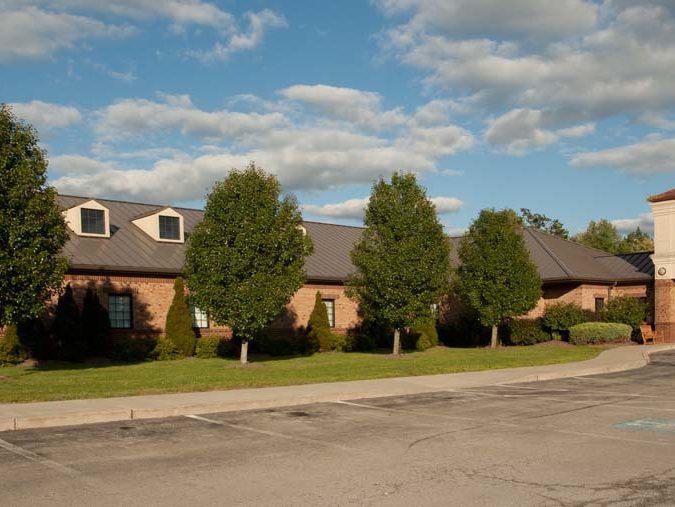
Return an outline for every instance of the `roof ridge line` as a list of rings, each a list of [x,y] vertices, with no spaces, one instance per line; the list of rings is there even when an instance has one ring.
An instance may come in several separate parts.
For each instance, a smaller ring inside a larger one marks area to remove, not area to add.
[[[525,229],[530,235],[559,266],[568,277],[573,277],[573,273],[567,266],[556,254],[552,252],[550,248],[546,246],[544,242],[537,237],[531,229],[532,228],[525,227]]]

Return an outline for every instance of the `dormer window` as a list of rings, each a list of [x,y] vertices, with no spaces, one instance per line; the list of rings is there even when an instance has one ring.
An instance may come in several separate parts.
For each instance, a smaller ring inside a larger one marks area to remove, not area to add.
[[[184,220],[182,215],[170,207],[157,209],[139,216],[130,221],[140,229],[152,239],[159,242],[184,243]]]
[[[89,200],[62,212],[68,226],[77,236],[106,238],[110,238],[110,223],[109,210],[104,206],[95,200]]]
[[[81,232],[84,234],[88,234],[105,235],[105,214],[103,210],[99,209],[81,208]]]
[[[165,240],[180,240],[180,221],[179,217],[171,216],[159,215],[159,235],[160,239]]]

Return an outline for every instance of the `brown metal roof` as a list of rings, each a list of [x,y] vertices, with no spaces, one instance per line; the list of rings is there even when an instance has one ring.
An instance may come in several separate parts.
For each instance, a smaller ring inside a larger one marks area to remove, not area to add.
[[[564,282],[589,282],[612,283],[643,282],[650,281],[654,276],[632,264],[626,259],[555,236],[536,229],[523,228],[523,237],[531,258],[538,269],[539,275],[545,283]],[[462,237],[453,238],[456,253]],[[460,260],[455,252],[454,257],[455,263]]]
[[[131,223],[135,218],[167,208],[163,206],[102,199],[95,199],[109,209],[111,232],[110,238],[79,237],[72,232],[63,252],[70,261],[72,269],[140,273],[178,274],[182,272],[186,244],[156,242]],[[524,229],[524,239],[533,261],[537,266],[543,282],[583,281],[612,282],[643,282],[653,279],[653,266],[649,258],[641,258],[641,266],[636,265],[637,260],[613,255],[544,233],[534,229]],[[350,255],[354,246],[361,238],[363,228],[315,222],[304,222],[304,226],[314,243],[314,253],[306,260],[305,269],[308,280],[342,282],[354,271]],[[202,217],[202,211],[188,208],[171,207],[184,217],[185,233],[189,234]],[[59,204],[65,209],[87,202],[90,198],[60,195]],[[457,249],[462,238],[451,238],[452,243],[451,262],[458,264]]]
[[[648,201],[653,203],[666,201],[675,200],[675,188],[671,189],[671,190],[658,194],[648,197]]]

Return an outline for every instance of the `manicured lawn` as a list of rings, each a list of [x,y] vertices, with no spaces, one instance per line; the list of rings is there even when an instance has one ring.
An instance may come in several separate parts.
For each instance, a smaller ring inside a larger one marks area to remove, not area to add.
[[[325,353],[307,357],[279,358],[252,358],[258,367],[236,368],[238,361],[231,359],[188,359],[166,362],[149,362],[134,364],[96,365],[57,363],[50,363],[34,368],[0,367],[0,402],[21,402],[105,397],[272,386],[447,373],[550,364],[591,359],[601,352],[602,348],[587,346],[533,346],[529,347],[512,347],[495,350],[483,349],[458,349],[439,347],[423,352],[405,354],[402,359],[392,358],[383,353]]]

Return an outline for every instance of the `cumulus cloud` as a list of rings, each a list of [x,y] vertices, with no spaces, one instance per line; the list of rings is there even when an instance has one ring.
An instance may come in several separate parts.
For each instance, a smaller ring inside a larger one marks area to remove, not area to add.
[[[644,213],[635,218],[619,219],[612,221],[612,224],[616,227],[618,231],[625,234],[634,231],[638,226],[642,231],[653,234],[654,225],[653,218],[651,213]]]
[[[257,113],[243,113],[225,110],[209,112],[196,108],[188,95],[161,95],[161,101],[153,101],[145,99],[127,99],[118,101],[100,111],[96,129],[97,134],[104,138],[111,139],[176,130],[185,135],[215,139],[230,138],[237,138],[250,134],[266,131],[285,124],[286,120],[282,114],[278,113],[261,114]]]
[[[567,138],[588,135],[597,121],[622,114],[659,128],[672,128],[670,117],[675,104],[675,12],[671,2],[655,1],[640,3],[610,0],[600,3],[578,0],[547,2],[506,2],[495,0],[380,0],[377,5],[394,19],[405,18],[403,22],[379,33],[380,46],[388,54],[426,73],[425,84],[437,93],[449,95],[448,99],[480,112],[498,116],[489,127],[488,137],[515,156]],[[427,121],[434,121],[443,114],[432,109]],[[526,129],[521,135],[512,129],[518,125]]]
[[[186,55],[193,57],[205,63],[211,63],[217,61],[225,61],[235,52],[254,49],[262,43],[265,33],[272,28],[282,28],[287,26],[287,22],[283,16],[267,9],[256,13],[252,12],[247,12],[244,16],[248,23],[248,27],[242,30],[238,28],[230,35],[229,40],[224,44],[218,41],[209,50],[192,50],[186,51]]]
[[[619,169],[629,173],[641,175],[675,172],[675,139],[654,139],[628,145],[592,152],[585,152],[574,155],[571,160],[571,165],[577,167],[606,167]]]
[[[523,36],[544,39],[558,38],[587,32],[593,28],[597,20],[597,6],[591,2],[583,0],[558,0],[554,2],[539,2],[528,0],[512,0],[508,2],[501,0],[376,0],[376,5],[386,14],[392,16],[411,11],[415,14],[409,23],[415,27],[432,26],[445,34],[468,37],[492,34],[503,37],[514,36]]]
[[[4,10],[0,4],[0,64],[25,59],[41,59],[48,58],[58,51],[62,49],[75,47],[78,42],[90,38],[122,38],[133,34],[135,30],[128,26],[109,25],[88,17],[63,13],[48,12],[32,6],[11,8]]]
[[[319,205],[307,204],[302,206],[304,211],[317,215],[334,218],[358,219],[362,219],[370,198],[354,198],[338,203]],[[430,200],[435,206],[438,214],[446,214],[455,212],[461,209],[463,202],[457,198],[440,196],[442,197],[431,197]]]
[[[81,121],[82,117],[78,109],[71,106],[67,106],[35,100],[27,103],[16,103],[10,104],[15,114],[20,118],[31,124],[40,131],[68,127]]]
[[[370,129],[377,130],[399,126],[404,123],[407,119],[401,108],[383,111],[381,107],[382,97],[377,93],[348,88],[318,84],[316,85],[295,85],[280,91],[281,95],[289,99],[306,105],[327,117],[348,121]]]

